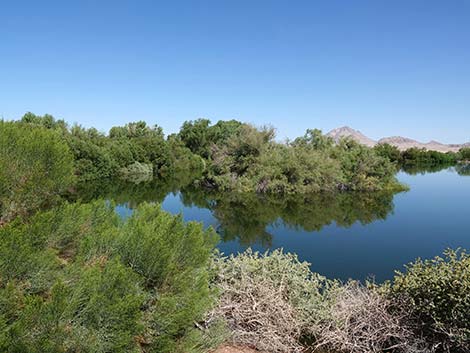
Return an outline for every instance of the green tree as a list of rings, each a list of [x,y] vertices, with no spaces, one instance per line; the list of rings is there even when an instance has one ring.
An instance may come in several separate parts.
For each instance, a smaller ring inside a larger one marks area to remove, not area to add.
[[[460,154],[462,159],[465,160],[469,161],[470,159],[470,147],[464,147],[466,148],[461,148],[459,151]]]
[[[398,147],[385,143],[381,143],[374,146],[374,150],[378,153],[377,154],[383,157],[387,158],[391,161],[397,163],[401,161],[401,153]]]
[[[181,139],[184,143],[192,152],[197,154],[205,158],[209,157],[209,142],[208,138],[209,130],[210,120],[206,119],[199,119],[195,121],[188,121],[184,122],[178,134]]]

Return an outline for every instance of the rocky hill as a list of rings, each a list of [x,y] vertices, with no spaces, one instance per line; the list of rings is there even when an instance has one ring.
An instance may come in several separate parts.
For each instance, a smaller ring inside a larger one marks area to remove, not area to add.
[[[401,150],[405,150],[412,147],[443,152],[456,152],[463,147],[470,147],[470,142],[463,144],[444,144],[437,141],[431,141],[424,143],[409,138],[398,136],[387,137],[376,141],[368,137],[359,131],[346,126],[334,129],[327,133],[327,136],[331,137],[336,143],[342,138],[351,138],[356,141],[367,146],[372,147],[378,144],[383,144],[387,143],[396,146]]]
[[[357,130],[355,130],[347,126],[337,128],[330,131],[327,135],[332,138],[335,142],[339,142],[339,139],[348,137],[362,144],[372,147],[377,144],[377,142],[369,138]]]

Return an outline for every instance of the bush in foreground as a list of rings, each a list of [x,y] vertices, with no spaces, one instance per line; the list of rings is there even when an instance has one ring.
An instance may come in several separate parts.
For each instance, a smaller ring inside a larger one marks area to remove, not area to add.
[[[394,302],[384,296],[356,282],[349,282],[334,293],[329,310],[328,320],[322,322],[319,326],[317,334],[317,340],[314,345],[317,349],[324,347],[334,351],[354,353],[390,351],[411,353],[416,351],[421,345],[413,336],[410,330],[405,325],[409,315],[403,310],[392,310]]]
[[[213,281],[221,293],[219,303],[210,316],[225,319],[232,333],[232,339],[235,343],[248,345],[269,352],[300,352],[303,348],[300,342],[301,337],[326,315],[326,303],[321,291],[327,284],[325,278],[310,271],[308,263],[299,261],[296,255],[284,253],[280,250],[262,254],[249,250],[237,256],[223,257],[217,257],[214,262],[215,277]]]
[[[414,328],[418,335],[422,335],[437,348],[444,351],[457,352],[468,352],[470,348],[470,254],[464,251],[446,250],[443,257],[439,257],[429,260],[424,260],[419,259],[408,265],[404,273],[398,272],[389,290],[389,297],[398,298],[407,305],[414,318]]]
[[[216,318],[225,320],[231,332],[231,339],[234,343],[247,345],[268,352],[298,352],[310,349],[349,353],[378,352],[428,353],[433,352],[468,352],[470,347],[469,325],[470,321],[470,256],[464,252],[446,251],[445,258],[423,261],[419,260],[409,266],[406,273],[397,275],[393,282],[382,285],[363,286],[353,280],[344,284],[326,279],[310,271],[309,264],[299,261],[296,256],[278,250],[260,255],[249,250],[244,253],[226,258],[218,256],[214,261],[214,283],[220,292],[220,301],[208,317],[207,323]]]
[[[0,227],[0,352],[168,352],[202,352],[224,339],[228,328],[231,341],[271,352],[299,352],[305,349],[329,349],[339,352],[405,352],[468,352],[470,347],[470,256],[464,251],[446,251],[445,257],[411,263],[405,273],[398,273],[394,280],[381,286],[364,287],[355,282],[341,283],[329,280],[311,271],[308,263],[300,262],[296,255],[283,253],[280,249],[263,255],[249,250],[236,256],[224,257],[216,256],[210,261],[217,238],[212,229],[204,230],[201,224],[183,221],[181,216],[173,216],[161,210],[159,206],[144,203],[126,220],[119,219],[111,205],[101,200],[88,204],[70,204],[33,215],[26,224],[16,220]]]
[[[142,204],[128,220],[120,220],[111,206],[102,200],[89,204],[71,204],[34,215],[27,224],[12,222],[0,228],[0,338],[0,352],[185,352],[200,352],[206,345],[206,337],[195,329],[195,322],[201,320],[213,301],[213,296],[208,284],[208,263],[217,239],[212,229],[204,230],[201,224],[190,222],[185,224],[180,216],[173,216],[161,210],[158,205]]]

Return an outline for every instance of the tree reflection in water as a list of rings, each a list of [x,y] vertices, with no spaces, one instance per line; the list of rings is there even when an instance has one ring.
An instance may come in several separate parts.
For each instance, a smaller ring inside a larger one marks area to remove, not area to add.
[[[458,174],[462,176],[470,176],[470,163],[468,162],[466,163],[462,163],[455,166],[455,169]]]
[[[224,194],[182,190],[181,199],[184,205],[210,209],[218,222],[218,232],[224,241],[238,240],[240,244],[246,246],[258,243],[266,247],[271,246],[272,236],[267,230],[269,226],[285,226],[299,230],[312,231],[320,231],[323,227],[333,223],[342,227],[349,227],[355,223],[367,224],[380,219],[385,219],[393,210],[393,193],[351,193],[317,194],[293,196],[293,195],[279,197],[250,194]]]
[[[266,247],[271,247],[273,235],[268,232],[270,227],[282,226],[304,231],[319,231],[324,227],[333,223],[341,227],[349,227],[355,223],[367,224],[377,220],[384,220],[393,210],[393,193],[380,192],[368,193],[328,193],[304,195],[271,196],[252,194],[208,192],[191,186],[191,176],[185,178],[171,179],[174,181],[155,180],[148,182],[135,184],[118,180],[110,180],[79,185],[71,195],[71,199],[87,201],[97,198],[104,198],[131,209],[143,202],[150,202],[161,203],[169,193],[175,194],[179,193],[182,204],[188,207],[194,206],[210,210],[218,225],[217,230],[223,241],[238,241],[241,245],[246,246],[258,243]]]

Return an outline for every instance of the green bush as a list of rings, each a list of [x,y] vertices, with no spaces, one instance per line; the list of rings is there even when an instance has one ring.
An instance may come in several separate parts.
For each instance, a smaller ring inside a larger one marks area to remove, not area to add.
[[[470,147],[464,147],[459,150],[460,156],[461,154],[461,159],[468,161],[470,161]]]
[[[36,238],[30,231],[30,227],[26,225],[21,225],[16,222],[12,223],[0,228],[0,282],[18,281],[22,283],[23,290],[32,293],[42,292],[51,286],[57,276],[59,268],[59,262],[55,255],[53,250],[46,247],[46,243],[44,238]]]
[[[211,146],[204,154],[208,160],[208,167],[200,185],[216,188],[222,191],[233,190],[237,191],[276,194],[313,193],[351,190],[360,191],[404,190],[395,178],[396,168],[387,158],[383,157],[375,150],[346,139],[337,144],[317,130],[307,130],[306,135],[291,142],[281,143],[274,141],[274,129],[265,127],[259,129],[247,124],[242,124],[227,138],[217,142],[204,142]]]
[[[424,260],[419,259],[408,265],[404,273],[397,272],[390,289],[391,296],[406,302],[416,321],[416,329],[431,341],[436,342],[456,351],[460,348],[463,351],[470,348],[470,255],[464,251],[445,250],[444,257],[437,257],[431,260]]]
[[[74,276],[68,277],[66,282],[58,281],[44,295],[29,295],[21,290],[21,286],[15,285],[11,282],[0,290],[0,306],[2,310],[0,317],[0,348],[5,352],[137,352],[134,337],[143,331],[140,319],[142,314],[140,310],[144,298],[136,274],[116,261],[108,261],[103,263],[93,265],[84,269],[76,269]]]
[[[73,269],[77,271],[74,283],[70,286],[65,315],[73,325],[73,331],[71,337],[70,349],[74,350],[80,345],[80,341],[88,342],[89,350],[100,352],[138,352],[134,339],[143,332],[141,307],[143,306],[146,296],[140,284],[141,278],[129,268],[120,263],[117,259],[109,260],[104,258],[99,262],[93,263],[90,267]]]
[[[195,329],[195,322],[200,321],[215,299],[209,287],[208,263],[217,239],[213,230],[204,230],[200,224],[183,222],[181,216],[173,216],[162,211],[158,205],[143,204],[126,220],[120,220],[109,203],[97,201],[89,204],[65,204],[60,207],[34,215],[27,224],[12,222],[0,228],[0,343],[1,352],[199,352],[202,347],[207,347],[206,336]]]
[[[177,351],[179,342],[189,331],[194,321],[202,318],[203,314],[211,306],[211,297],[208,286],[208,278],[207,267],[209,258],[217,241],[217,237],[211,229],[204,231],[201,224],[193,222],[184,223],[181,216],[173,216],[150,204],[142,204],[122,227],[117,242],[117,251],[124,263],[142,276],[148,289],[156,292],[146,315],[146,325],[151,333],[149,338],[153,351],[172,352]]]
[[[134,162],[126,167],[122,167],[119,171],[120,176],[124,179],[132,181],[136,183],[142,182],[144,181],[148,181],[152,179],[154,174],[152,165],[138,162]]]
[[[27,125],[29,124],[0,121],[0,222],[8,221],[17,216],[27,216],[40,209],[54,204],[59,196],[73,182],[73,158],[67,145],[61,136],[55,131],[38,126]]]

